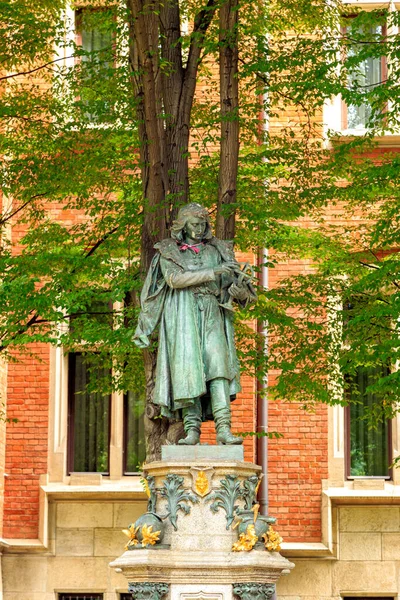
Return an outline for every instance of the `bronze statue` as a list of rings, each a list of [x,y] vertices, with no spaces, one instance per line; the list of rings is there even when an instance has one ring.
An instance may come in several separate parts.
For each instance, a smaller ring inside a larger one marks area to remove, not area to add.
[[[181,411],[186,437],[178,443],[189,445],[199,444],[200,439],[201,420],[214,419],[216,428],[218,444],[241,444],[243,439],[231,434],[231,417],[230,402],[240,390],[239,365],[234,342],[232,300],[243,305],[255,300],[256,296],[249,277],[244,274],[234,256],[232,243],[213,237],[207,209],[198,204],[193,203],[181,208],[171,230],[171,238],[154,245],[157,251],[146,278],[141,297],[141,311],[134,341],[140,347],[148,347],[150,343],[149,337],[158,326],[159,336],[155,386],[153,402],[161,406],[162,415],[176,419]]]

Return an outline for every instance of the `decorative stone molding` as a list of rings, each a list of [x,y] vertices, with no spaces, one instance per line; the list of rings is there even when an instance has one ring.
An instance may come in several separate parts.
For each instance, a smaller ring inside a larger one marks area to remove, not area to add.
[[[232,544],[238,539],[238,531],[227,525],[227,521],[239,517],[239,526],[257,525],[255,497],[260,468],[252,463],[222,459],[226,447],[212,446],[206,447],[209,460],[191,457],[190,452],[195,453],[204,447],[183,448],[188,453],[179,458],[182,449],[172,447],[177,454],[174,460],[152,463],[145,466],[149,496],[155,493],[158,498],[157,512],[165,524],[165,544],[142,548],[138,551],[127,551],[109,565],[123,575],[127,582],[134,582],[130,588],[134,600],[230,600],[271,600],[274,588],[282,573],[288,573],[295,566],[277,552],[267,552],[262,545],[250,552],[232,552]],[[159,582],[169,583],[169,592],[160,598]],[[174,528],[170,515],[177,521],[178,531]],[[154,587],[137,587],[141,584],[158,584]]]
[[[196,466],[191,468],[189,472],[192,477],[192,491],[198,495],[203,498],[211,492],[211,488],[212,480],[215,471],[213,467]]]
[[[164,595],[168,593],[169,589],[169,585],[165,583],[149,583],[151,582],[136,583],[130,582],[129,585],[128,590],[132,595],[133,600],[160,600]]]
[[[236,501],[244,499],[244,510],[251,511],[256,503],[256,498],[259,485],[261,480],[258,474],[251,475],[241,482],[236,475],[227,474],[225,478],[220,480],[220,488],[213,492],[206,501],[211,501],[210,510],[215,513],[221,508],[226,512],[227,525],[226,530],[232,525],[235,516],[244,511]]]
[[[147,512],[156,513],[157,495],[155,485],[155,478],[150,475],[144,478],[145,486],[145,490],[148,497],[148,503]]]
[[[168,474],[160,491],[160,495],[167,500],[168,514],[169,519],[175,531],[177,531],[177,521],[178,511],[182,511],[186,515],[190,514],[191,507],[188,502],[194,504],[199,502],[199,498],[187,491],[183,488],[184,478],[175,474]]]
[[[243,485],[242,498],[244,499],[245,505],[244,510],[251,510],[253,506],[257,501],[257,493],[261,479],[258,475],[252,475],[243,481]]]
[[[210,495],[207,501],[213,502],[210,506],[211,511],[215,513],[221,508],[226,512],[227,523],[226,528],[228,530],[232,523],[240,507],[236,501],[242,497],[241,483],[236,475],[228,474],[220,482],[221,487]]]
[[[238,583],[233,585],[233,591],[235,595],[239,597],[240,600],[269,600],[275,592],[275,584],[245,583]]]
[[[179,600],[224,600],[224,595],[221,593],[206,593],[202,591],[201,591],[197,593],[190,593],[182,592],[180,595]]]
[[[156,551],[144,548],[139,551],[127,551],[120,557],[110,564],[111,568],[120,569],[128,581],[167,581],[172,585],[197,583],[200,587],[206,584],[216,584],[223,585],[230,581],[236,584],[242,583],[246,585],[250,582],[255,581],[265,585],[276,583],[282,574],[290,572],[294,565],[277,553],[270,553],[263,550],[259,551],[255,550],[249,553],[242,553],[203,551],[195,551],[167,549],[160,548]]]

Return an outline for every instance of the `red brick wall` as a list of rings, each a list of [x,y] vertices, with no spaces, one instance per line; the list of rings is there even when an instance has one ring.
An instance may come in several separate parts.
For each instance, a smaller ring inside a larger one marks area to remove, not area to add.
[[[328,479],[328,415],[326,406],[319,406],[314,414],[304,412],[301,403],[288,402],[282,399],[278,401],[269,401],[269,430],[281,433],[284,438],[269,440],[268,471],[270,514],[278,519],[277,528],[286,542],[321,542],[321,479]],[[269,286],[275,288],[280,280],[300,273],[304,275],[311,270],[306,261],[283,261],[269,271]],[[269,383],[273,387],[278,372],[269,372]],[[303,226],[312,226],[312,224],[304,222]]]
[[[305,412],[298,403],[269,402],[269,428],[283,434],[284,438],[269,441],[268,474],[270,505],[270,514],[278,519],[277,528],[286,542],[321,542],[321,480],[328,477],[327,406],[320,406],[314,415]]]
[[[254,378],[248,375],[242,374],[241,381],[242,391],[231,405],[232,411],[232,430],[234,433],[241,432],[254,432],[256,428],[256,382]],[[213,422],[207,422],[202,425],[201,443],[216,444],[215,427]],[[255,462],[256,440],[251,435],[244,438],[244,448],[245,460],[251,462]],[[237,260],[242,263],[248,262],[253,265],[255,260],[254,256],[248,253],[236,253]]]
[[[39,358],[19,357],[19,363],[10,363],[8,369],[8,417],[12,419],[16,418],[19,422],[7,424],[6,449],[6,474],[4,508],[4,526],[3,537],[8,538],[37,538],[39,518],[39,476],[47,472],[49,381],[49,346],[42,344],[34,344],[30,348]]]
[[[0,423],[0,536],[2,535],[3,525],[4,488],[5,457],[5,449],[6,427],[5,419],[6,415],[7,389],[7,365],[4,361],[0,359],[0,416],[1,414]]]

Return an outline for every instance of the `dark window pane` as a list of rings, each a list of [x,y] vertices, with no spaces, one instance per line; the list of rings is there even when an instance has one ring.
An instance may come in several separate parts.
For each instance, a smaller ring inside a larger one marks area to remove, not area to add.
[[[80,472],[108,472],[109,458],[109,427],[111,403],[111,395],[102,395],[98,392],[88,392],[86,388],[88,384],[97,380],[111,377],[110,371],[97,367],[91,366],[88,358],[79,353],[69,355],[69,447],[70,451],[69,462],[69,471]]]
[[[98,121],[103,113],[107,112],[109,105],[104,95],[105,93],[104,82],[112,76],[113,55],[112,54],[113,34],[110,28],[110,12],[105,10],[94,10],[89,8],[77,11],[76,19],[79,42],[85,53],[82,57],[83,66],[82,81],[82,87],[80,93],[80,99],[87,110],[84,114],[85,119],[90,122]]]
[[[125,433],[125,473],[134,473],[141,470],[140,466],[145,460],[145,446],[144,423],[144,418],[145,398],[140,396],[136,393],[132,392],[127,392],[124,397]]]
[[[82,38],[82,48],[85,52],[94,53],[91,57],[85,56],[83,60],[91,60],[97,62],[101,61],[102,53],[101,51],[109,49],[112,43],[112,35],[110,31],[102,31],[94,27],[89,28],[85,25],[81,32]]]
[[[382,82],[383,76],[383,63],[381,57],[369,57],[356,65],[349,73],[349,79],[348,84],[349,88],[357,90],[365,94],[373,90],[375,86]],[[347,128],[352,129],[364,129],[371,117],[371,105],[367,102],[357,105],[348,104],[347,109]],[[377,25],[367,28],[360,28],[355,30],[350,27],[346,28],[346,34],[351,38],[358,35],[363,34],[366,40],[380,40],[384,30],[383,25]],[[364,44],[356,42],[348,47],[348,56],[351,57],[357,56]]]
[[[120,600],[132,600],[133,597],[131,593],[121,593],[120,596]]]
[[[373,368],[359,367],[356,375],[351,379],[349,411],[350,415],[350,476],[387,476],[389,471],[389,422],[386,418],[374,428],[368,427],[367,413],[374,409],[379,401],[373,393],[366,393],[366,388],[374,383],[381,376],[386,374],[387,370]]]

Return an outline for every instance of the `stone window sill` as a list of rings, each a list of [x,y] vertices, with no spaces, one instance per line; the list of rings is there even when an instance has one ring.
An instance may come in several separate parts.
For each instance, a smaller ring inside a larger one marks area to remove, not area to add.
[[[396,148],[400,147],[400,134],[387,134],[385,135],[375,136],[371,139],[375,142],[379,148]],[[333,145],[336,143],[349,141],[352,139],[365,135],[368,131],[361,131],[349,130],[347,131],[343,131],[339,133],[335,137],[330,140],[330,144]]]
[[[49,499],[75,500],[82,499],[133,499],[132,495],[141,500],[147,498],[139,477],[116,480],[108,480],[103,478],[100,484],[92,485],[87,483],[79,484],[76,482],[71,485],[68,483],[48,483],[40,487]]]
[[[329,487],[321,492],[334,504],[350,505],[363,504],[400,504],[400,486],[389,482],[384,482],[383,489],[374,489],[374,484],[369,484],[369,480],[365,479],[363,482],[363,486],[356,489],[348,487]]]

